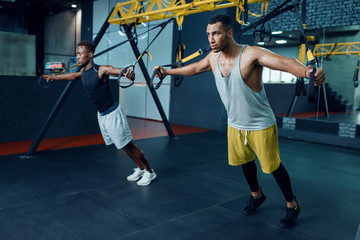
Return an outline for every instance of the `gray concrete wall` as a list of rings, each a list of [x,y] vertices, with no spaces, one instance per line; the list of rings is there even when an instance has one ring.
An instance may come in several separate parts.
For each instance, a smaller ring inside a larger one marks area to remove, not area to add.
[[[79,26],[80,16],[76,14],[76,12],[70,10],[59,14],[52,16],[46,18],[45,23],[45,33],[44,50],[45,54],[44,59],[44,63],[49,62],[61,62],[67,65],[70,57],[74,57],[75,55],[76,45],[79,40],[80,29]]]
[[[36,49],[35,44],[36,40],[35,36],[15,33],[4,32],[0,32],[0,75],[13,76],[36,76]]]

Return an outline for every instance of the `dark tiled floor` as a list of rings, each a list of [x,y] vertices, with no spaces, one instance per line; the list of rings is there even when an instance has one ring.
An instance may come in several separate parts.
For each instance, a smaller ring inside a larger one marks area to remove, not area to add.
[[[284,212],[285,203],[271,175],[262,174],[259,169],[259,180],[264,191],[268,196],[267,200],[256,215],[249,217],[240,214],[248,196],[248,190],[241,168],[227,166],[226,133],[207,132],[179,136],[174,141],[166,137],[139,140],[135,141],[143,150],[159,177],[148,187],[138,187],[135,182],[127,182],[125,178],[132,170],[133,165],[124,152],[102,145],[41,152],[35,158],[23,159],[16,155],[0,156],[0,240],[48,239],[55,240],[93,240],[168,239],[172,240],[269,239],[327,240],[331,239],[354,240],[360,221],[360,157],[360,151],[303,142],[281,139],[280,144],[281,157],[292,179],[294,191],[303,208],[296,228],[288,230],[280,229],[277,225]]]

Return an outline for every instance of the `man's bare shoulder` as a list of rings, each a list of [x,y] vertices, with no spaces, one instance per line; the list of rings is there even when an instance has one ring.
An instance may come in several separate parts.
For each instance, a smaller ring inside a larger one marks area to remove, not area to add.
[[[220,53],[221,52],[214,53],[216,52],[211,51],[207,56],[207,57],[211,64],[212,63],[216,61],[214,60],[216,60]]]
[[[270,51],[264,48],[257,46],[245,46],[245,47],[242,54],[242,58],[248,60],[254,60],[258,59],[263,56],[267,55],[271,52]]]
[[[212,51],[207,55],[208,56],[204,59],[206,59],[211,69],[214,69],[216,60],[219,54],[221,53],[217,52],[219,53],[216,53]]]
[[[244,45],[243,48],[244,46],[243,54],[254,54],[260,52],[262,48],[257,46]]]
[[[100,71],[106,71],[116,68],[110,65],[100,65],[99,68]]]

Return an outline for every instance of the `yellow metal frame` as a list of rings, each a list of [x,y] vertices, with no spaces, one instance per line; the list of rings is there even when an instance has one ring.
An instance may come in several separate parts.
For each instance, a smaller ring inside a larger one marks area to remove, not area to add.
[[[314,56],[325,56],[330,54],[331,55],[341,55],[360,54],[360,42],[350,42],[346,43],[337,43],[335,47],[335,43],[321,44],[316,44],[314,49],[313,52]]]
[[[210,11],[232,7],[237,7],[236,15],[236,19],[239,23],[244,24],[240,19],[241,12],[244,12],[244,0],[194,0],[190,3],[188,3],[184,0],[149,0],[141,2],[137,0],[131,0],[122,3],[118,3],[111,14],[108,20],[109,24],[125,25],[136,24],[168,18],[175,17],[179,26],[181,26],[183,22],[184,16],[203,12]],[[248,4],[260,2],[262,3],[262,13],[265,6],[265,15],[269,0],[248,0]]]
[[[303,63],[305,64],[305,58],[306,46],[305,44],[301,44],[299,48],[299,55],[298,60]]]
[[[357,54],[360,59],[360,42],[349,42],[347,43],[338,43],[316,44],[312,53],[314,57],[315,56],[319,56],[338,55],[348,55]],[[309,54],[305,52],[305,44],[301,44],[299,48],[299,56],[298,60],[303,63],[305,63],[305,54]]]

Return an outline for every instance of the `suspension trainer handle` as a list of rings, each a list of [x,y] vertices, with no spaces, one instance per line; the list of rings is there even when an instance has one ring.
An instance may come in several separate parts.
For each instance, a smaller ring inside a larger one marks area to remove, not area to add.
[[[308,102],[311,103],[315,103],[315,98],[317,87],[314,86],[315,78],[314,76],[316,72],[317,68],[317,62],[310,50],[309,48],[307,51],[308,65],[311,65],[313,68],[313,70],[310,74],[308,88]]]
[[[150,85],[153,86],[153,81],[156,76],[157,73],[160,72],[160,75],[159,80],[160,80],[156,85],[154,88],[155,88],[155,90],[159,89],[163,81],[163,80],[165,77],[159,70],[159,68],[156,68],[150,80]]]
[[[133,85],[135,81],[135,79],[133,79],[131,83],[127,85],[125,85],[121,84],[121,79],[126,73],[128,68],[132,68],[133,71],[135,71],[135,64],[132,64],[128,66],[123,69],[120,73],[117,79],[119,86],[124,89],[129,87]]]

